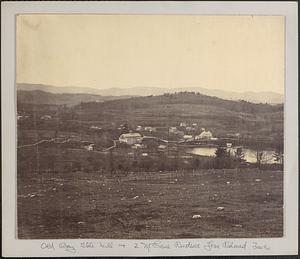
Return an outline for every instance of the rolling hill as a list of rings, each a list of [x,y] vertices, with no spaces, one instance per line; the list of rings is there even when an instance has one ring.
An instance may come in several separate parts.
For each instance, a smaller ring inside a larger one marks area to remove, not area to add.
[[[17,98],[19,103],[42,104],[65,105],[75,105],[81,102],[103,102],[109,100],[124,98],[129,98],[126,96],[104,96],[92,94],[76,93],[78,94],[66,93],[55,93],[47,92],[39,90],[33,90],[29,91],[17,90]]]
[[[137,125],[164,127],[176,126],[181,122],[196,123],[202,127],[211,129],[215,134],[222,134],[226,132],[238,132],[259,137],[269,137],[283,134],[283,105],[256,104],[244,101],[234,101],[226,100],[215,97],[207,96],[191,92],[182,92],[174,94],[166,94],[158,96],[136,97],[125,99],[108,101],[101,103],[91,102],[85,103],[75,106],[77,112],[83,120],[100,121],[104,121],[120,124],[125,122],[132,126]]]

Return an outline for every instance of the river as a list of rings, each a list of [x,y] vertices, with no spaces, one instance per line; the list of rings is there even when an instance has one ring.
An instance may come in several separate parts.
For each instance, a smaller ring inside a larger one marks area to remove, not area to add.
[[[217,149],[216,147],[197,147],[193,148],[187,148],[186,151],[188,153],[197,155],[202,156],[207,156],[214,157]],[[269,164],[278,163],[273,156],[275,151],[273,150],[262,150],[263,154],[261,163],[264,164]],[[252,163],[256,163],[257,162],[256,155],[256,150],[247,148],[243,148],[242,150],[244,154],[244,158],[246,162]],[[236,148],[232,147],[232,148],[227,149],[232,155],[236,153]]]

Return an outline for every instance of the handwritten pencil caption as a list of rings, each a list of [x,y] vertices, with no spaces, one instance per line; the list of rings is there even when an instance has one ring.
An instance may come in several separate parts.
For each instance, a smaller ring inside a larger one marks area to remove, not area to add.
[[[215,252],[219,250],[230,249],[237,250],[241,252],[245,252],[250,249],[254,250],[267,251],[271,249],[271,247],[265,243],[263,243],[252,241],[241,241],[237,242],[233,241],[229,241],[219,242],[210,240],[210,241],[199,242],[183,241],[157,241],[149,242],[142,240],[144,241],[130,242],[124,242],[112,241],[108,242],[96,241],[74,242],[69,242],[65,241],[61,242],[40,242],[40,250],[51,251],[63,251],[67,253],[74,254],[87,250],[93,250],[97,251],[105,249],[110,250],[116,249],[120,250],[125,249],[144,251],[149,253],[154,250],[163,250],[180,249],[180,250],[187,249],[197,249],[204,252]]]

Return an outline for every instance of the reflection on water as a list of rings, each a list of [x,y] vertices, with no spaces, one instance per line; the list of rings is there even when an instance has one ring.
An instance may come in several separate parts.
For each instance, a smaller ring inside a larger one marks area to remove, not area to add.
[[[215,151],[216,153],[217,148],[213,147],[197,147],[193,148],[188,148],[185,152],[189,153],[202,156],[215,156]],[[252,149],[243,148],[244,158],[246,162],[252,163],[256,163],[257,161],[256,154],[257,156],[256,150]],[[273,155],[274,155],[274,150],[263,150],[262,160],[261,163],[266,164],[278,163],[275,159]],[[232,154],[230,155],[234,155],[236,151],[236,148],[232,147],[234,148],[230,148],[226,149]]]
[[[209,156],[215,156],[215,153],[217,148],[213,147],[197,147],[195,148],[189,148],[187,149],[187,153],[196,154],[194,155]]]

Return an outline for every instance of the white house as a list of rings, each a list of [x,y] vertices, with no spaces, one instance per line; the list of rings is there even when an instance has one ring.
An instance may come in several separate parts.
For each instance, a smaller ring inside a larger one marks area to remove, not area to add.
[[[137,144],[141,143],[142,139],[142,138],[141,134],[137,133],[127,133],[120,135],[119,140],[120,143],[125,143],[129,145]]]
[[[184,122],[181,122],[180,125],[180,127],[186,127],[188,125]]]
[[[144,128],[145,131],[154,132],[156,132],[156,129],[157,128],[148,126]]]
[[[49,120],[53,118],[49,115],[44,115],[40,117],[42,118],[40,119],[45,120]]]
[[[165,145],[159,145],[158,148],[160,150],[164,150],[168,147]]]
[[[186,140],[190,140],[193,139],[193,135],[185,135],[182,137]]]
[[[211,132],[210,131],[206,131],[204,130],[201,134],[195,137],[195,139],[211,139],[213,137]]]
[[[99,130],[103,128],[93,125],[89,128],[93,130]]]
[[[170,127],[169,130],[170,133],[176,133],[177,129],[176,127]]]
[[[83,147],[88,151],[93,151],[94,149],[94,144],[91,144]]]
[[[132,148],[137,149],[142,148],[142,144],[134,144],[132,147]]]

